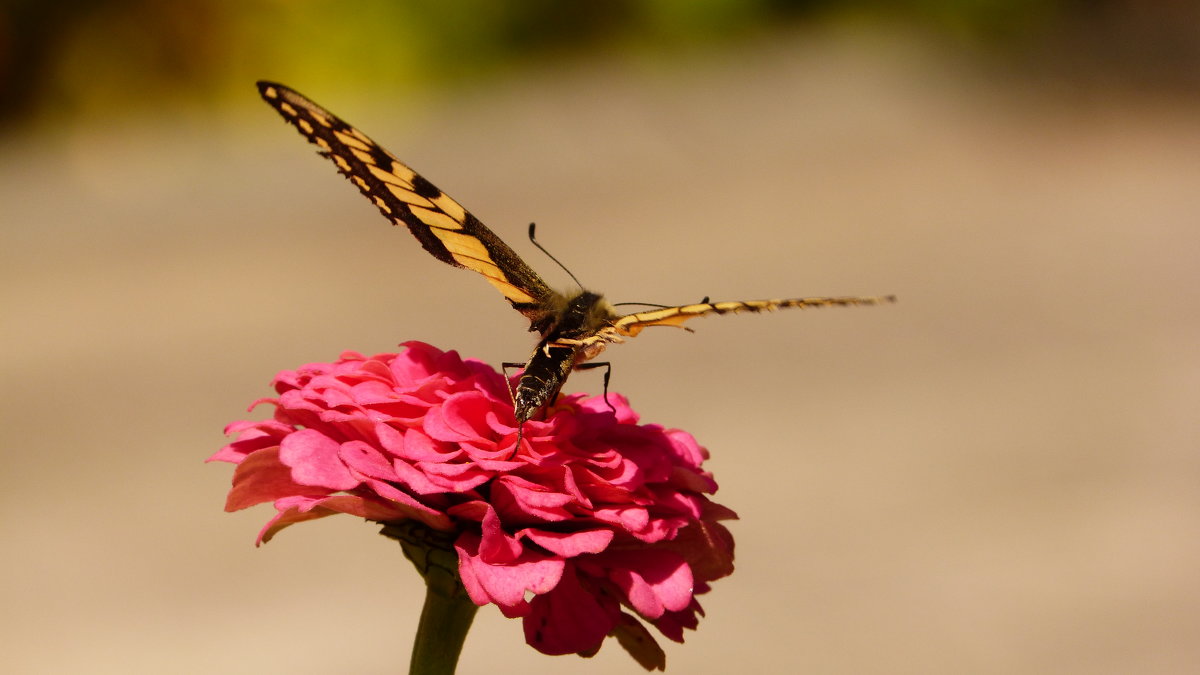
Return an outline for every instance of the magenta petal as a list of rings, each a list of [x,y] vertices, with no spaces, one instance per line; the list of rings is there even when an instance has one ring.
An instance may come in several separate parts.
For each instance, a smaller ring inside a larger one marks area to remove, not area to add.
[[[694,600],[685,610],[664,612],[662,616],[652,620],[654,627],[671,640],[681,643],[685,641],[683,631],[687,629],[694,630],[699,626],[699,615],[703,615],[703,610],[698,601]],[[704,592],[697,589],[697,593]]]
[[[486,425],[486,417],[493,404],[482,394],[475,391],[451,395],[444,403],[442,407],[425,418],[424,429],[435,440],[447,442],[482,441],[490,439],[492,432]]]
[[[437,530],[446,531],[454,529],[454,524],[445,514],[420,502],[404,492],[385,482],[368,479],[366,482],[376,495],[390,502],[387,506],[403,517],[420,521]],[[372,518],[380,521],[393,520],[397,518]]]
[[[339,457],[340,444],[314,429],[303,429],[292,434],[283,439],[280,444],[280,461],[291,468],[293,477],[298,484],[325,487],[333,490],[347,490],[356,487],[361,482],[353,476]]]
[[[596,509],[595,514],[597,518],[614,524],[635,533],[642,531],[650,525],[650,518],[647,510],[640,507],[629,507],[625,508],[606,508]]]
[[[429,495],[449,492],[448,488],[440,482],[433,481],[422,471],[401,459],[396,459],[393,463],[393,469],[397,481],[419,495]]]
[[[565,520],[571,517],[570,512],[563,507],[575,501],[571,495],[553,491],[545,487],[514,476],[501,476],[492,486],[492,500],[498,510],[507,518],[516,523]]]
[[[481,499],[475,499],[470,501],[454,505],[447,508],[447,514],[458,519],[474,521],[481,524],[485,518],[492,512],[492,506]]]
[[[460,576],[472,601],[479,606],[494,601],[504,614],[510,618],[525,615],[530,609],[524,598],[527,592],[539,595],[550,591],[559,583],[565,564],[562,560],[527,552],[519,560],[503,565],[493,565],[483,562],[476,554],[480,541],[477,536],[463,532],[456,543],[459,559]]]
[[[385,481],[396,481],[397,477],[391,462],[382,452],[361,441],[351,441],[341,445],[339,451],[339,458],[346,467],[368,477]]]
[[[207,459],[206,462],[223,461],[238,464],[247,456],[258,451],[278,446],[280,438],[264,433],[247,432],[235,441],[224,446],[216,453]]]
[[[408,510],[350,495],[339,495],[325,498],[314,498],[295,496],[277,500],[275,505],[279,512],[260,532],[259,543],[266,543],[280,530],[291,524],[324,517],[338,513],[346,513],[378,521],[383,521],[403,519],[408,515]]]
[[[422,431],[415,429],[410,429],[404,435],[402,448],[397,452],[398,456],[411,461],[446,462],[456,459],[465,453],[459,448],[448,444],[440,445]]]
[[[691,570],[682,557],[672,551],[642,550],[638,551],[609,551],[588,562],[608,568],[608,577],[624,591],[632,607],[643,616],[653,619],[662,615],[665,610],[677,611],[687,608],[693,599],[693,576]]]
[[[382,422],[377,422],[374,426],[375,436],[378,440],[380,448],[389,455],[397,457],[403,455],[404,449],[404,436],[402,432],[389,424]]]
[[[292,524],[334,515],[337,513],[331,510],[312,510],[314,506],[320,501],[316,498],[308,498],[297,496],[291,496],[276,501],[277,514],[269,520],[260,531],[255,544],[260,545],[268,542],[282,529]]]
[[[552,591],[533,598],[530,602],[530,611],[524,619],[524,630],[527,643],[544,653],[554,655],[588,652],[596,648],[617,623],[620,613],[617,604],[608,597],[583,589],[574,573],[572,569],[564,574]]]
[[[442,355],[441,351],[425,343],[417,341],[410,341],[402,344],[406,349],[391,362],[391,371],[397,382],[406,383],[421,382],[438,372],[437,362]]]
[[[665,654],[652,635],[643,624],[634,617],[622,611],[619,622],[612,632],[622,646],[645,670],[650,671],[656,670],[665,671],[666,667],[666,658]],[[660,624],[656,622],[654,627],[659,628]]]
[[[279,449],[273,448],[253,453],[244,459],[235,469],[232,488],[228,494],[225,509],[230,512],[265,502],[293,496],[318,497],[328,494],[329,490],[324,487],[300,485],[294,481],[291,470],[278,461]]]
[[[530,528],[522,531],[522,536],[555,554],[568,558],[591,553],[598,553],[606,549],[615,535],[611,530],[603,529],[590,530],[568,533],[552,532]]]
[[[493,478],[492,473],[473,463],[443,464],[421,462],[416,465],[432,481],[443,486],[444,490],[456,492],[466,492],[487,482]]]
[[[489,507],[486,512],[481,525],[482,538],[479,548],[479,558],[490,564],[504,564],[517,560],[521,555],[524,549],[516,539],[505,532],[500,519],[494,510]]]

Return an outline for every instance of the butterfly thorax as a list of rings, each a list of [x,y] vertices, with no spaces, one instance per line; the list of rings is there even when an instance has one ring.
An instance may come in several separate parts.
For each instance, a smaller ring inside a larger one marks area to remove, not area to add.
[[[563,295],[560,305],[553,308],[546,326],[542,333],[543,342],[560,340],[577,341],[595,333],[619,316],[609,302],[601,295],[591,291],[582,290],[572,295]]]
[[[610,303],[599,294],[588,291],[582,291],[572,296],[564,297],[564,304],[551,315],[542,337],[529,360],[515,392],[515,412],[518,422],[525,422],[542,406],[553,402],[565,380],[575,365],[599,355],[607,344],[607,340],[595,338],[618,316]]]

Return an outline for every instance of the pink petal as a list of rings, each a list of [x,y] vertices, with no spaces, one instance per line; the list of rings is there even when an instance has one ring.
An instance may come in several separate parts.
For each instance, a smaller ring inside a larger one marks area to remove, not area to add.
[[[279,461],[279,449],[273,448],[256,452],[246,457],[235,469],[232,487],[227,497],[225,510],[231,512],[261,503],[297,495],[316,497],[328,495],[329,489],[318,486],[300,485],[294,481],[291,470]]]
[[[514,523],[523,523],[543,521],[559,521],[571,518],[571,513],[562,507],[575,501],[571,495],[555,492],[545,487],[512,475],[502,476],[492,485],[491,500],[496,508]]]
[[[491,479],[493,475],[477,465],[470,463],[448,464],[441,464],[425,462],[420,462],[416,465],[432,482],[442,485],[445,491],[466,492],[485,483]]]
[[[693,578],[691,570],[681,556],[673,552],[648,549],[619,551],[611,550],[585,561],[581,561],[581,569],[588,569],[596,573],[598,568],[605,570],[609,579],[625,592],[631,606],[642,616],[653,619],[662,615],[664,611],[679,611],[689,606],[693,597]]]
[[[428,495],[444,493],[449,491],[447,487],[440,482],[433,481],[422,471],[402,459],[396,459],[393,463],[393,470],[396,476],[396,481],[402,484],[419,495]]]
[[[553,553],[566,558],[570,558],[589,553],[598,553],[606,549],[614,537],[614,533],[610,530],[604,529],[586,530],[568,533],[554,532],[529,528],[519,533],[524,537]]]
[[[622,611],[619,623],[611,633],[618,639],[619,644],[647,671],[657,670],[665,672],[666,664],[666,655],[653,637],[643,624],[634,617]],[[661,627],[656,621],[655,626]]]
[[[617,605],[611,598],[585,589],[580,584],[572,569],[563,574],[553,590],[537,596],[529,602],[530,610],[524,620],[524,630],[527,643],[544,653],[554,655],[587,652],[595,649],[618,622],[620,613]]]
[[[240,463],[245,457],[257,451],[278,446],[280,439],[286,435],[265,430],[256,425],[241,432],[236,440],[223,447],[215,454],[207,459],[206,462],[217,461],[224,461],[236,464]],[[230,433],[231,429],[234,425],[227,427],[226,433]],[[275,424],[272,420],[262,424]]]
[[[354,495],[338,495],[324,498],[313,498],[296,496],[280,499],[275,503],[279,513],[264,527],[259,536],[259,543],[267,543],[278,531],[291,524],[324,517],[338,513],[347,513],[372,520],[384,522],[405,519],[411,510],[405,508],[364,499]]]
[[[455,545],[459,556],[459,570],[464,586],[473,602],[479,606],[493,601],[509,619],[529,613],[529,605],[524,599],[526,592],[540,595],[554,589],[561,579],[565,563],[561,560],[527,551],[516,561],[503,565],[493,565],[486,563],[476,554],[480,544],[480,537],[464,531],[459,537]]]
[[[394,481],[398,479],[391,462],[382,452],[361,441],[351,441],[340,445],[338,456],[342,463],[348,468],[364,476],[385,481]]]
[[[279,458],[282,463],[292,468],[293,480],[302,485],[319,486],[334,490],[349,490],[359,485],[360,481],[352,475],[339,457],[340,444],[314,429],[303,429],[288,436],[281,441]]]
[[[423,504],[406,493],[387,483],[369,479],[365,482],[377,495],[388,502],[386,506],[406,518],[417,520],[422,522],[437,530],[446,531],[454,529],[454,524],[451,519],[439,510]],[[372,518],[379,521],[394,520],[396,518]]]
[[[505,532],[499,517],[493,509],[489,507],[486,511],[481,526],[482,537],[479,547],[479,558],[489,564],[507,564],[520,558],[525,548],[514,537],[510,536]]]
[[[695,630],[699,623],[698,615],[703,615],[703,610],[699,603],[693,599],[689,607],[680,611],[667,611],[660,617],[650,622],[664,635],[675,642],[684,643],[683,629]]]
[[[422,431],[417,429],[411,429],[404,432],[402,449],[398,449],[397,456],[416,462],[447,462],[456,459],[464,454],[461,449],[449,444],[439,444]]]
[[[464,393],[451,395],[440,409],[433,410],[425,419],[424,428],[430,437],[436,440],[448,442],[481,441],[490,440],[494,433],[486,426],[486,414],[491,411],[493,403],[479,392],[472,391]]]
[[[625,507],[623,508],[607,508],[597,509],[594,514],[598,519],[615,524],[632,533],[637,533],[647,528],[650,523],[649,512],[643,507]]]
[[[391,371],[397,382],[402,383],[412,383],[421,382],[439,372],[436,363],[442,355],[441,351],[425,343],[416,341],[410,341],[402,344],[406,349],[391,362]]]
[[[711,581],[729,575],[733,572],[734,548],[733,538],[727,528],[716,521],[699,521],[682,528],[674,539],[656,544],[656,549],[673,551],[684,557],[697,580]]]

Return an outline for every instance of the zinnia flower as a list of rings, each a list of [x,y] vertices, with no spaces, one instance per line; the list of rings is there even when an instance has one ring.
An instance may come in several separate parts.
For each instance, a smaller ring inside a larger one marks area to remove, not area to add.
[[[540,419],[525,422],[520,447],[508,382],[489,365],[412,341],[403,352],[366,357],[347,351],[335,363],[316,363],[278,374],[273,384],[279,396],[257,401],[275,406],[273,420],[234,422],[225,431],[237,438],[209,459],[237,464],[226,505],[228,512],[271,501],[278,510],[258,535],[261,544],[290,524],[343,512],[385,524],[418,523],[453,540],[462,585],[475,605],[495,604],[506,617],[522,617],[526,641],[543,653],[592,655],[611,634],[647,668],[664,668],[665,658],[645,624],[682,643],[684,628],[696,628],[702,610],[695,596],[708,591],[710,582],[732,572],[733,541],[720,522],[737,515],[707,498],[718,486],[701,465],[708,453],[686,432],[641,423],[621,395],[604,397],[562,396]]]

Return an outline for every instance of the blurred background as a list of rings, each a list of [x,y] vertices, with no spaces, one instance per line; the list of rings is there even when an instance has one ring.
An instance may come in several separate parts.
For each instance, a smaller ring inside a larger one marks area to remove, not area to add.
[[[682,646],[664,640],[670,673],[1192,673],[1200,666],[1200,349],[1200,5],[1182,0],[854,1],[623,0],[475,2],[9,0],[0,6],[0,264],[4,442],[0,671],[15,673],[404,673],[423,588],[395,545],[348,516],[302,524],[256,550],[252,540],[271,508],[222,513],[231,467],[202,464],[278,370],[421,339],[494,364],[525,359],[532,342],[521,318],[478,278],[430,259],[404,231],[393,228],[255,94],[254,79],[284,81],[361,128],[472,210],[557,285],[567,279],[523,239],[527,222],[539,222],[539,239],[587,283],[617,301],[667,302],[830,294],[898,294],[896,306],[699,320],[694,335],[662,328],[609,352],[614,384],[650,422],[689,430],[712,452],[720,502],[736,510],[737,571],[702,598],[708,616]],[[523,644],[520,625],[485,607],[468,639],[459,672],[637,673],[639,669],[614,643],[592,659],[542,656]],[[570,386],[599,393],[600,376],[582,372]]]

